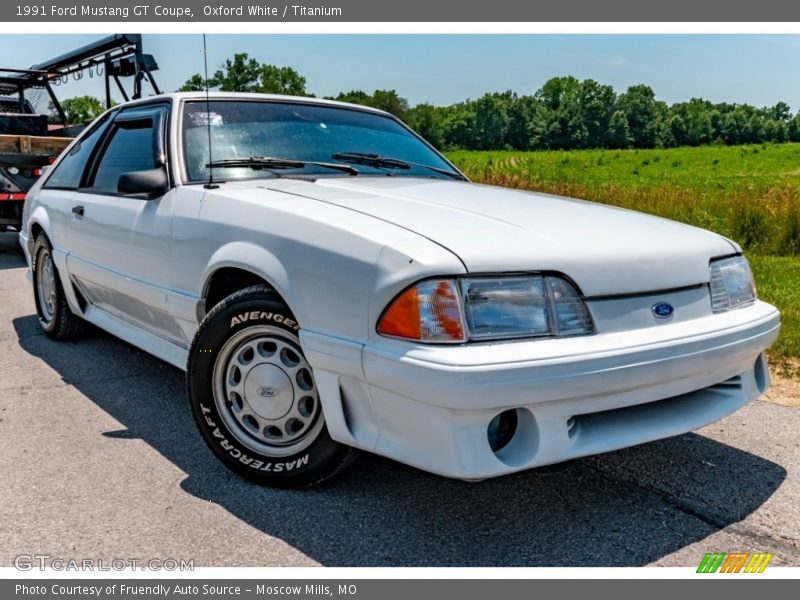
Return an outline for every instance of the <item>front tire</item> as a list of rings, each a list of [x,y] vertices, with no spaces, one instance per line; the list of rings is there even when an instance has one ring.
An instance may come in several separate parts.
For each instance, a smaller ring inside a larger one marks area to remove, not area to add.
[[[56,267],[53,260],[51,244],[44,234],[40,233],[36,238],[34,244],[32,266],[34,294],[38,320],[42,328],[49,337],[56,340],[64,340],[76,337],[83,331],[84,321],[72,312],[66,299]]]
[[[247,288],[228,297],[215,307],[202,322],[190,350],[187,372],[187,389],[195,420],[206,442],[218,458],[231,470],[260,484],[281,487],[303,487],[322,482],[342,470],[355,457],[355,450],[332,440],[327,430],[312,370],[303,353],[298,336],[299,326],[287,307],[270,296],[267,286],[259,285]]]

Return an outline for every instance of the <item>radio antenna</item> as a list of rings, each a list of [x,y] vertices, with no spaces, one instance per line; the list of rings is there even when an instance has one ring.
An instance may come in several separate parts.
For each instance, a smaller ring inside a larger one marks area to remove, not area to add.
[[[206,117],[207,135],[209,159],[209,182],[203,186],[207,189],[217,189],[219,186],[214,182],[213,173],[212,139],[211,128],[210,96],[209,89],[208,64],[208,57],[206,38],[206,34],[203,32],[203,43],[204,65],[205,84],[206,106]]]

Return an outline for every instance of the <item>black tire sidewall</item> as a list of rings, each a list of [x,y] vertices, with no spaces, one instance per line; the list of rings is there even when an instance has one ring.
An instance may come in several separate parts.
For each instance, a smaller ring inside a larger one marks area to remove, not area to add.
[[[58,321],[60,316],[62,295],[63,293],[58,277],[58,273],[53,262],[53,266],[55,277],[56,299],[54,308],[53,317],[49,323],[44,320],[43,313],[40,303],[39,291],[38,270],[40,256],[45,249],[50,255],[51,261],[53,261],[52,247],[46,237],[39,235],[35,240],[32,259],[31,266],[35,305],[39,324],[46,333],[51,334],[56,330]]]
[[[219,412],[214,396],[213,371],[219,352],[229,338],[243,330],[262,325],[269,325],[290,334],[285,339],[293,343],[301,354],[303,350],[296,341],[299,329],[295,319],[284,305],[269,299],[266,295],[254,292],[239,299],[224,302],[214,309],[204,321],[191,347],[187,372],[187,388],[192,410],[197,424],[206,442],[218,458],[233,471],[257,482],[275,486],[295,487],[312,484],[327,478],[343,460],[349,448],[332,440],[324,423],[316,439],[308,446],[293,455],[273,457],[259,453],[239,442],[226,425]],[[324,418],[321,412],[318,418]]]

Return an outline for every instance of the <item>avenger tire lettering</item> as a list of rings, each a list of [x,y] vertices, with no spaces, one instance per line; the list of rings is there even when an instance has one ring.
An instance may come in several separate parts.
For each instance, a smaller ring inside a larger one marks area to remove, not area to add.
[[[282,323],[291,328],[295,331],[299,331],[299,326],[293,319],[285,317],[283,314],[269,313],[265,312],[252,311],[248,313],[244,313],[231,317],[230,328],[232,328],[244,322],[263,320],[271,320],[277,323]]]
[[[305,359],[297,332],[300,326],[287,307],[273,298],[266,286],[257,285],[228,296],[203,319],[190,349],[186,378],[188,394],[196,424],[210,449],[231,470],[258,483],[281,487],[304,487],[318,483],[336,474],[354,459],[356,450],[331,440],[326,427],[312,368]],[[268,389],[273,393],[261,394],[262,389]]]

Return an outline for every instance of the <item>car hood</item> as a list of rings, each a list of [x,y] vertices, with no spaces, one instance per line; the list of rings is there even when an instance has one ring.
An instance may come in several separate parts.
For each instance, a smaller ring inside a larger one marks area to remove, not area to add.
[[[464,182],[398,177],[335,178],[309,181],[286,179],[262,182],[260,186],[332,204],[389,222],[425,237],[453,252],[471,273],[535,271],[559,271],[574,280],[586,296],[614,295],[671,289],[709,282],[709,259],[731,254],[737,249],[724,238],[708,231],[637,212],[579,200]]]

